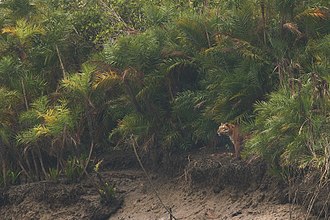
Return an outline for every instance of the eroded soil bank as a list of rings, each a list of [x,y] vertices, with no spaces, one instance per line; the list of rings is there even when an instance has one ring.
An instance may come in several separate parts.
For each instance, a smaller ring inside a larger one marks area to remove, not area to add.
[[[157,192],[166,206],[171,209],[173,214],[176,219],[189,219],[193,220],[216,219],[240,219],[249,220],[262,219],[266,220],[275,219],[318,219],[314,216],[308,215],[306,211],[302,206],[289,204],[288,187],[281,181],[266,174],[266,165],[258,160],[242,161],[233,160],[229,155],[223,154],[201,152],[188,156],[188,162],[182,175],[176,178],[167,179],[159,175],[154,174],[151,176]],[[166,220],[171,218],[170,217],[143,174],[142,172],[135,181],[121,185],[125,191],[124,202],[122,207],[110,218],[115,220],[134,219]]]
[[[205,152],[201,150],[185,157],[185,166],[180,175],[173,177],[166,177],[161,171],[149,173],[152,183],[162,202],[158,198],[143,172],[139,169],[128,166],[124,169],[106,169],[102,174],[107,181],[116,186],[118,200],[109,205],[101,204],[97,191],[93,185],[91,179],[87,179],[78,184],[70,184],[46,182],[40,182],[11,187],[0,195],[0,213],[1,219],[105,219],[123,220],[127,219],[146,220],[166,220],[171,218],[163,205],[172,210],[173,216],[177,219],[188,219],[192,220],[203,219],[242,219],[246,220],[265,219],[317,219],[316,216],[309,215],[302,206],[289,204],[289,189],[285,183],[267,174],[265,164],[259,160],[255,159],[239,161],[233,159],[229,155],[221,153]]]

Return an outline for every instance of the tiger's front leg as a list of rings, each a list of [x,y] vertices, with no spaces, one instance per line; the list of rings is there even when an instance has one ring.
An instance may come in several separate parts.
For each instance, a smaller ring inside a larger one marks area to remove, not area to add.
[[[241,159],[240,150],[240,143],[236,143],[238,142],[234,143],[233,142],[235,153],[235,158],[240,160]]]

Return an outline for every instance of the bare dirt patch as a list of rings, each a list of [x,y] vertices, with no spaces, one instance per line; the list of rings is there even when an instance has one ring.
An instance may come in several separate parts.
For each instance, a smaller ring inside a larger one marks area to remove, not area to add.
[[[288,197],[288,187],[281,181],[267,174],[265,164],[261,161],[256,159],[236,161],[228,154],[206,151],[202,149],[183,157],[185,166],[176,177],[166,177],[163,170],[158,172],[150,172],[150,177],[157,192],[168,209],[171,209],[175,219],[201,220],[208,219],[242,219],[246,220],[271,219],[283,220],[292,219],[317,219],[308,215],[302,206],[290,204]],[[118,200],[108,205],[101,204],[99,196],[90,179],[85,180],[78,184],[70,184],[47,182],[40,182],[11,187],[0,194],[0,219],[99,219],[124,220],[128,219],[141,220],[166,220],[171,218],[168,214],[141,170],[136,168],[136,162],[132,163],[136,169],[129,166],[130,162],[125,161],[125,170],[116,168],[112,170],[106,169],[102,174],[103,178],[108,182],[115,185]],[[127,160],[127,156],[123,158],[117,160]]]
[[[220,154],[200,152],[196,154],[188,156],[188,163],[183,174],[177,178],[166,179],[161,175],[152,175],[152,181],[159,195],[162,199],[164,204],[171,209],[175,218],[180,219],[198,220],[211,219],[241,219],[248,220],[263,219],[267,220],[272,219],[307,219],[307,213],[301,206],[289,204],[287,187],[280,181],[267,175],[265,164],[259,160],[243,161],[232,160],[232,157],[226,154]],[[125,193],[125,199],[123,205],[110,219],[118,220],[133,219],[164,220],[170,219],[170,217],[150,186],[142,172],[141,176],[128,184],[119,185]],[[313,215],[308,217],[308,219],[314,219]]]

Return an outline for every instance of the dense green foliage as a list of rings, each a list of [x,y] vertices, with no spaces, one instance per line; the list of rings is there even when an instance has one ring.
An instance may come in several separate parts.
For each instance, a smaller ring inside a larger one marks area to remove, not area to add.
[[[298,167],[312,167],[322,170],[329,170],[329,94],[330,16],[328,1],[312,0],[302,2],[293,0],[247,1],[238,0],[218,1],[182,1],[162,0],[144,1],[106,0],[102,1],[30,0],[5,0],[0,3],[0,11],[3,16],[0,21],[0,157],[2,172],[0,180],[3,185],[17,182],[17,175],[23,175],[32,180],[57,178],[61,172],[74,179],[80,179],[90,159],[80,159],[93,150],[104,151],[129,147],[132,134],[154,164],[158,164],[171,152],[178,152],[204,146],[215,147],[218,138],[215,131],[218,123],[228,121],[242,124],[251,135],[251,139],[246,143],[246,154],[256,154],[263,157],[276,168],[291,165]]]

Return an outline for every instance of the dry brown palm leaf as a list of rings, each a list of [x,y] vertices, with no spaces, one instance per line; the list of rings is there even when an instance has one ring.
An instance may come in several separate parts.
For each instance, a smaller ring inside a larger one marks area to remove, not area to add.
[[[320,8],[311,8],[306,10],[299,14],[294,18],[298,20],[305,18],[305,17],[309,17],[321,19],[325,19],[329,18],[329,14],[328,10]]]
[[[288,30],[292,33],[297,35],[298,37],[302,36],[302,34],[299,30],[297,24],[290,22],[286,22],[288,23],[283,24],[283,28],[287,29]]]

